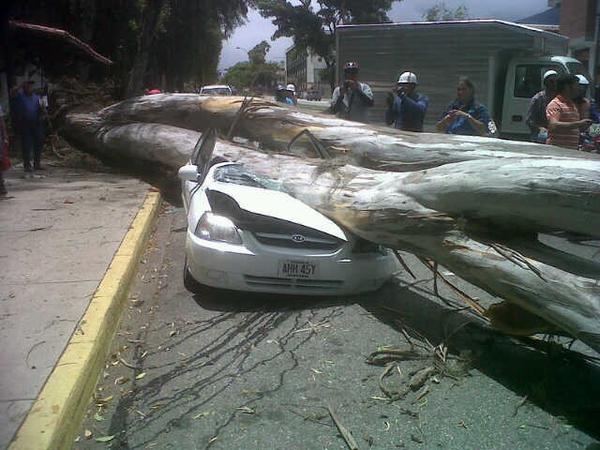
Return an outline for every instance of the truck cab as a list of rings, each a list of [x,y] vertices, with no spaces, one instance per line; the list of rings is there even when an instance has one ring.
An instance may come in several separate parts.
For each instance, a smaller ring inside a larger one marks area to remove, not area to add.
[[[539,57],[517,58],[511,59],[507,69],[502,106],[501,123],[500,129],[503,137],[523,138],[524,135],[528,135],[530,131],[526,123],[526,116],[531,98],[543,88],[542,78],[545,71],[553,69],[560,74],[568,73],[575,74],[581,74],[590,79],[582,63],[576,59],[564,56],[550,56],[546,57]]]

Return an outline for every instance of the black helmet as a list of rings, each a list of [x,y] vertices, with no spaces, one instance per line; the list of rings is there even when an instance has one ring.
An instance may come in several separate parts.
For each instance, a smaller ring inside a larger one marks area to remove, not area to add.
[[[344,71],[357,72],[358,72],[359,68],[359,66],[357,62],[351,61],[349,61],[344,64]]]

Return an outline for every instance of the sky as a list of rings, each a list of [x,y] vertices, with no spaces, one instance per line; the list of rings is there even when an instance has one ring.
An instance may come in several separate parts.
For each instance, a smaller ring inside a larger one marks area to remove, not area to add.
[[[264,39],[272,46],[266,58],[276,62],[284,59],[286,49],[292,45],[292,40],[288,38],[281,38],[274,41],[270,41],[275,29],[270,19],[264,19],[256,11],[251,10],[248,15],[246,24],[236,29],[231,38],[223,43],[223,49],[219,66],[221,70],[231,66],[237,62],[247,60],[247,51]],[[471,18],[493,18],[505,20],[517,20],[543,11],[548,8],[548,0],[446,0],[445,2],[448,7],[453,9],[464,4],[468,9]],[[394,22],[421,20],[424,12],[438,2],[435,0],[404,0],[395,4],[389,14]]]

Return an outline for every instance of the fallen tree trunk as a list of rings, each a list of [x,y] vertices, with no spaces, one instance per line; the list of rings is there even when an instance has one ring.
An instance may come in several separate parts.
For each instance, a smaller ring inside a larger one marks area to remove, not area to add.
[[[361,237],[393,248],[402,249],[436,261],[466,280],[496,296],[514,303],[566,331],[600,352],[600,287],[596,280],[579,276],[520,255],[505,246],[482,244],[463,232],[459,222],[448,214],[429,208],[416,198],[420,189],[410,187],[422,185],[434,169],[417,174],[379,172],[329,161],[303,160],[289,156],[266,154],[236,145],[218,143],[214,155],[242,163],[252,172],[275,181],[287,192],[330,217]],[[136,123],[121,125],[110,124],[98,117],[74,114],[67,117],[66,134],[69,139],[93,152],[116,153],[124,157],[158,162],[175,169],[181,165],[191,151],[199,134],[171,126]]]
[[[339,119],[333,116],[318,114],[309,114],[260,99],[255,99],[245,103],[243,97],[210,97],[191,94],[163,94],[129,99],[101,110],[99,115],[105,123],[118,123],[137,122],[158,123],[200,131],[210,128],[218,128],[225,134],[244,137],[259,142],[267,148],[281,152],[287,151],[291,140],[305,130],[309,131],[324,144],[325,149],[333,156],[346,156],[351,164],[385,171],[412,171],[434,167],[445,164],[472,160],[527,157],[600,161],[600,156],[588,154],[546,145],[478,137],[404,132],[387,127],[380,127]]]
[[[380,182],[381,193],[385,196],[397,191],[408,195],[427,208],[467,220],[489,222],[490,226],[506,230],[511,234],[550,231],[566,231],[600,237],[600,157],[548,146],[490,139],[409,133],[384,134],[377,129],[353,122],[315,116],[309,129],[317,136],[341,136],[335,140],[329,137],[324,138],[335,148],[348,148],[351,155],[367,152],[372,161],[384,153],[394,152],[395,162],[387,169],[402,168],[402,173],[397,176],[389,175],[390,183]],[[185,94],[141,97],[123,102],[100,111],[98,125],[155,120],[187,128],[205,128],[207,122],[226,128],[236,121],[235,115],[239,109],[239,103],[226,97],[214,98]],[[282,130],[282,137],[295,136],[309,125],[310,116],[268,104],[256,106],[238,125],[254,132],[255,137],[276,135]],[[424,161],[436,161],[434,165],[410,164],[410,173],[402,158],[410,158],[412,162],[417,155]],[[356,164],[355,159],[337,158],[343,163]],[[268,124],[263,123],[264,117],[268,117]],[[285,133],[292,126],[293,133]],[[297,146],[288,149],[294,153]],[[299,115],[303,117],[302,121],[296,120]]]

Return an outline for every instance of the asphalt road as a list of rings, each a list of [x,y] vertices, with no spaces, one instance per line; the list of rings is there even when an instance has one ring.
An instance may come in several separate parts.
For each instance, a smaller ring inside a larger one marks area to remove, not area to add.
[[[592,449],[599,436],[600,382],[599,369],[565,351],[543,352],[490,331],[482,321],[465,311],[453,311],[432,295],[432,276],[417,260],[407,260],[418,278],[417,282],[403,275],[375,294],[353,298],[302,298],[241,294],[210,290],[194,296],[183,289],[182,276],[185,221],[182,209],[168,207],[162,213],[131,294],[130,303],[95,398],[74,448],[83,449],[113,448],[118,449],[347,449],[327,410],[329,405],[362,449]],[[403,399],[388,401],[378,382],[385,367],[367,364],[366,357],[383,345],[411,349],[402,330],[408,331],[421,359],[397,362],[382,381],[384,390],[405,393]],[[413,373],[432,365],[433,357],[424,340],[434,345],[446,343],[450,352],[443,370],[415,392],[407,387]],[[454,302],[450,293],[442,288],[441,295]],[[470,293],[484,299],[483,293],[470,289]]]

